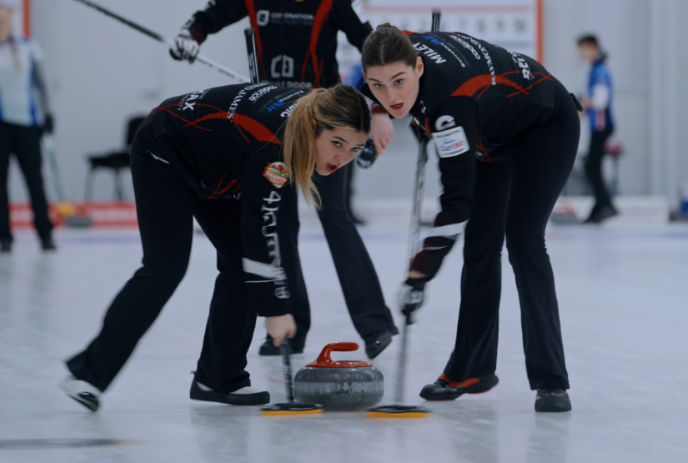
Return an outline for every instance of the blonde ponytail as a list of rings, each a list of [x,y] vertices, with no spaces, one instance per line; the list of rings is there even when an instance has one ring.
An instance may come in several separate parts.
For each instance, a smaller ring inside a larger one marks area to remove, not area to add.
[[[316,130],[314,122],[315,116],[314,107],[320,94],[326,89],[316,89],[300,100],[288,120],[284,138],[284,158],[288,173],[291,181],[299,185],[307,202],[320,206],[320,197],[312,179],[312,175],[316,162],[316,150],[315,146]]]
[[[320,208],[320,196],[313,182],[312,177],[316,163],[316,138],[325,130],[333,130],[337,128],[348,128],[369,134],[371,125],[371,116],[366,102],[362,95],[350,86],[338,83],[335,87],[324,89],[315,89],[308,95],[300,99],[288,120],[285,131],[283,143],[283,151],[285,163],[291,181],[297,183],[308,203],[313,203]]]

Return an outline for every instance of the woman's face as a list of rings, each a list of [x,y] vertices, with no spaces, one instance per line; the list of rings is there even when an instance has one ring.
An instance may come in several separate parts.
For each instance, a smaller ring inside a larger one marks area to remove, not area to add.
[[[316,164],[315,169],[318,174],[326,176],[331,174],[341,167],[352,161],[361,151],[368,137],[366,133],[357,131],[349,128],[336,128],[333,130],[323,130],[321,134],[316,138]]]
[[[595,62],[598,56],[598,47],[594,45],[590,44],[583,44],[578,46],[579,53],[581,58],[586,61],[591,62]]]
[[[407,115],[415,103],[419,93],[419,82],[424,70],[422,59],[418,56],[415,66],[412,67],[403,62],[397,62],[381,66],[368,67],[365,71],[366,80],[372,93],[375,97],[394,118],[402,118]]]

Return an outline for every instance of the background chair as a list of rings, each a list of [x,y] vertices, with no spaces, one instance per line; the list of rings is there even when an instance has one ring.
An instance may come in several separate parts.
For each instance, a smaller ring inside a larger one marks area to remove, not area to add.
[[[88,202],[92,201],[93,189],[93,179],[94,175],[98,169],[106,169],[111,171],[114,175],[114,199],[120,201],[124,200],[123,189],[120,174],[122,169],[129,168],[130,160],[129,148],[140,125],[146,117],[134,117],[128,121],[125,144],[124,150],[109,153],[104,155],[96,155],[88,156],[89,170],[87,175],[84,201]]]
[[[613,162],[613,171],[612,178],[609,183],[609,190],[612,195],[619,195],[619,160],[624,153],[624,147],[620,142],[613,139],[608,139],[605,143],[604,150],[605,154],[609,155]]]

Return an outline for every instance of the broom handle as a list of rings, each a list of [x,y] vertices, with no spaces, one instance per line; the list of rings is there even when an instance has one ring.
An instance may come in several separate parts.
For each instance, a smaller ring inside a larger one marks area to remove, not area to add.
[[[176,46],[172,40],[168,39],[157,33],[143,26],[88,0],[75,0],[90,7],[108,16],[113,18],[130,27],[152,38],[157,41],[164,43],[173,48]],[[211,67],[228,76],[244,82],[250,82],[250,79],[200,54],[196,56],[196,60]]]
[[[46,152],[47,157],[48,157],[53,175],[54,184],[57,194],[59,202],[64,202],[66,199],[57,161],[55,150],[55,144],[53,135],[45,133],[43,136],[44,147]]]
[[[414,188],[414,199],[411,223],[411,235],[409,249],[409,262],[411,262],[417,252],[419,244],[420,226],[420,213],[422,202],[424,188],[425,170],[425,166],[427,162],[427,147],[429,139],[420,129],[419,133],[419,148],[416,175],[416,182]],[[400,404],[403,399],[407,353],[408,339],[408,327],[410,324],[410,315],[407,315],[402,329],[400,355],[398,369],[398,374],[396,388],[396,402]],[[432,17],[432,32],[439,32],[441,13],[439,10],[433,10]]]
[[[281,348],[283,363],[283,371],[284,379],[286,390],[287,401],[290,403],[294,402],[294,398],[293,385],[291,371],[289,348],[289,340],[285,335]]]

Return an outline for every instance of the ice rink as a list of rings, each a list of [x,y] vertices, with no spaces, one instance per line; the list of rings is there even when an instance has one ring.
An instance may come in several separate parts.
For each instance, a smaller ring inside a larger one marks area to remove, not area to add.
[[[505,255],[498,384],[490,393],[426,405],[434,412],[427,420],[374,420],[357,413],[329,413],[308,417],[274,418],[260,416],[257,409],[193,402],[187,396],[200,347],[216,271],[214,250],[203,235],[197,235],[186,278],[102,401],[102,409],[95,415],[62,394],[55,383],[66,373],[62,360],[82,349],[96,333],[108,302],[137,268],[142,253],[136,230],[57,231],[57,254],[40,254],[33,232],[17,232],[13,254],[0,256],[0,462],[299,462],[469,462],[473,463],[688,462],[688,341],[688,226],[670,225],[650,228],[608,227],[550,227],[547,242],[555,271],[573,404],[572,413],[536,414],[533,408],[535,393],[528,388],[522,351],[518,300],[511,270]],[[456,247],[429,288],[429,302],[412,328],[405,402],[420,405],[419,390],[439,375],[451,351],[458,314],[461,253]],[[315,359],[323,345],[337,341],[360,341],[350,322],[325,240],[314,221],[306,219],[301,230],[301,254],[313,312],[313,325],[304,354],[291,357],[296,369]],[[405,260],[408,227],[401,222],[362,227],[362,234],[378,270],[388,304],[392,304]],[[256,351],[264,332],[261,318],[248,358],[254,386],[269,389],[274,402],[285,401],[279,358],[260,358]],[[373,363],[384,372],[387,391],[382,403],[391,403],[399,344],[398,339]],[[361,350],[352,355],[336,354],[335,358],[366,358]],[[114,439],[116,445],[79,447],[107,443],[101,439]]]

